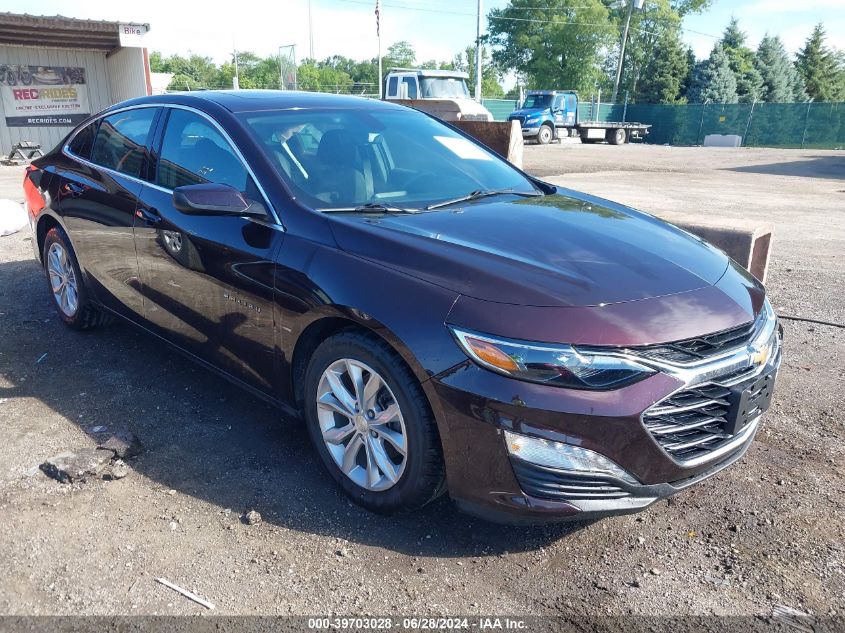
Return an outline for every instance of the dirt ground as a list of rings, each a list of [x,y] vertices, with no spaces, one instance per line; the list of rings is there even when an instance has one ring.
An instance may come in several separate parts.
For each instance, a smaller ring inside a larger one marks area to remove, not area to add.
[[[845,612],[845,557],[843,509],[845,494],[845,329],[785,320],[785,353],[773,405],[747,457],[719,475],[638,515],[604,520],[588,525],[506,529],[464,516],[445,498],[413,515],[383,518],[350,505],[322,470],[302,428],[260,402],[124,325],[85,335],[64,329],[54,314],[42,272],[32,258],[25,231],[0,239],[0,608],[0,614],[198,614],[204,609],[153,580],[162,576],[213,601],[219,614],[410,614],[659,615],[716,614],[769,615],[780,604],[821,617]],[[589,146],[526,147],[526,170],[558,183],[672,217],[681,213],[773,223],[775,235],[768,288],[779,313],[845,324],[845,152]],[[92,445],[86,430],[99,425],[130,428],[146,447],[124,479],[67,485],[47,478],[36,467],[57,452]],[[0,195],[20,199],[20,169],[1,168]],[[253,508],[263,515],[263,522],[249,526],[239,517]]]

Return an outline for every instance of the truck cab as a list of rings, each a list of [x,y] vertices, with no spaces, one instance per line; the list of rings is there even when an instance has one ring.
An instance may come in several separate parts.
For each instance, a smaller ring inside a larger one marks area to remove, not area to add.
[[[540,144],[546,144],[558,136],[567,136],[574,134],[578,123],[577,118],[578,99],[577,94],[573,91],[538,90],[527,91],[525,99],[520,108],[510,114],[507,120],[517,120],[520,124],[524,138],[535,138]]]
[[[399,102],[429,113],[445,121],[469,120],[474,121],[493,121],[492,115],[486,108],[471,97],[467,86],[468,74],[460,71],[392,68],[385,77],[384,90],[384,99]]]

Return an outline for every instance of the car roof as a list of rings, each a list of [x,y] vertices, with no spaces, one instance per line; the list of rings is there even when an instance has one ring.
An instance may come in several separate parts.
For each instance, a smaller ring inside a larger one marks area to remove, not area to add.
[[[137,98],[117,104],[113,107],[123,107],[146,104],[172,104],[192,106],[202,109],[204,105],[213,103],[235,113],[263,110],[348,108],[355,109],[402,109],[399,105],[379,100],[355,96],[299,91],[265,90],[223,90],[179,92]]]

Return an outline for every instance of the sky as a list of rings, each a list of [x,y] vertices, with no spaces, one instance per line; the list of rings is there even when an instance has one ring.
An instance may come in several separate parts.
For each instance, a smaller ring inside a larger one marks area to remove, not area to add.
[[[248,50],[263,56],[278,54],[279,46],[295,44],[297,60],[309,55],[309,0],[277,0],[273,2],[205,0],[201,3],[157,0],[147,0],[143,3],[120,0],[4,0],[4,10],[11,12],[130,22],[149,23],[151,28],[146,39],[148,49],[181,54],[195,53],[211,57],[218,62],[228,59],[233,49]],[[791,53],[797,51],[816,23],[824,22],[830,45],[845,50],[845,0],[715,0],[705,14],[688,17],[684,23],[684,37],[699,58],[706,57],[732,15],[737,16],[752,48],[766,32],[780,35]],[[392,42],[408,40],[416,50],[418,62],[431,59],[448,60],[475,40],[477,0],[381,0],[381,38],[383,53]],[[376,57],[378,47],[375,28],[374,0],[310,0],[311,27],[314,57],[321,59],[336,54],[359,59]],[[506,5],[508,0],[484,0],[484,11]]]

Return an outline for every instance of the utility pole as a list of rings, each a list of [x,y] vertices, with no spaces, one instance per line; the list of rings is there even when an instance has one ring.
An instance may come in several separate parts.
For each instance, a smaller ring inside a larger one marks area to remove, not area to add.
[[[481,102],[482,94],[482,44],[481,40],[482,18],[482,0],[478,0],[477,13],[477,35],[475,61],[475,97],[476,101]]]
[[[234,66],[233,87],[234,90],[239,90],[239,85],[238,64],[237,49],[233,47]]]
[[[635,2],[635,0],[628,0],[628,10],[621,42],[621,48],[617,66],[616,76],[611,103],[616,103],[621,77],[626,45],[630,24]],[[639,6],[642,6],[641,1]]]
[[[380,0],[376,0],[375,12],[377,32],[378,54],[378,93],[379,99],[383,99],[384,79],[383,75],[381,47],[380,28]]]
[[[308,5],[309,34],[309,58],[313,60],[314,58],[313,35],[313,28],[311,6],[311,0],[309,0]]]

